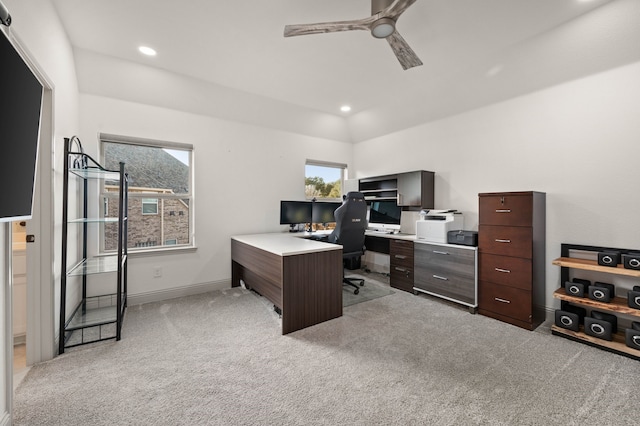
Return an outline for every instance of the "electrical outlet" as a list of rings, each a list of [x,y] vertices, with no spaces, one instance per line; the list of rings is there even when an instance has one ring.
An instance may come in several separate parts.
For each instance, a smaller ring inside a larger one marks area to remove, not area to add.
[[[162,276],[162,268],[160,267],[155,267],[154,270],[154,275],[153,273],[154,278],[157,278]]]

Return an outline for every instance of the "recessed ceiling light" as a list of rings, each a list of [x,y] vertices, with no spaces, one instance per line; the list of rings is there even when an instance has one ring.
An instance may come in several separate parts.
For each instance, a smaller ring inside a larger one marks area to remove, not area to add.
[[[157,52],[154,49],[147,46],[141,46],[137,49],[143,54],[149,56],[156,56]]]
[[[351,107],[347,105],[344,105],[339,109],[343,112],[347,112],[351,111]]]

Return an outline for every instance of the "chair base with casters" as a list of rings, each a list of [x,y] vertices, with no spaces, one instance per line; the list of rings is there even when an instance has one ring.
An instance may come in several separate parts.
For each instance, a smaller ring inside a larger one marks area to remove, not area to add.
[[[357,253],[355,253],[356,257],[350,257],[349,254],[344,255],[343,264],[343,285],[354,287],[355,289],[353,293],[355,294],[359,294],[359,287],[364,286],[364,279],[360,278],[349,277],[345,276],[344,269],[345,266],[353,264],[355,259],[359,266],[359,258],[361,254],[360,252]],[[354,269],[353,267],[348,269]]]
[[[364,286],[364,279],[348,277],[343,277],[343,285],[346,285],[354,287],[355,289],[353,293],[357,295],[358,293],[359,295],[359,286]]]

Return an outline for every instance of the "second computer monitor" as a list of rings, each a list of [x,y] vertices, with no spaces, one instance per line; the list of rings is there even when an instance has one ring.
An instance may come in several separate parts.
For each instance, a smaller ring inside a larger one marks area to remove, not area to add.
[[[328,223],[335,222],[334,215],[335,210],[343,204],[340,202],[319,202],[317,201],[312,203],[312,223]]]

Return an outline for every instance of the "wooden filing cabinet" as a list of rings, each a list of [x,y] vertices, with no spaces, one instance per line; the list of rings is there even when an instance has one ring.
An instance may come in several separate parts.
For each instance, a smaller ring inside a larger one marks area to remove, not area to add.
[[[484,193],[479,194],[479,232],[478,236],[479,254],[479,278],[478,291],[479,301],[478,312],[529,330],[535,329],[545,318],[544,306],[545,300],[545,238],[546,194],[541,192],[524,192]]]
[[[414,292],[422,292],[469,306],[470,312],[474,313],[478,305],[477,300],[477,248],[469,246],[459,246],[447,244],[420,242],[415,242],[415,269]]]
[[[396,288],[409,292],[413,292],[414,278],[414,245],[413,241],[397,239],[390,239],[389,245],[390,265],[390,286]]]

